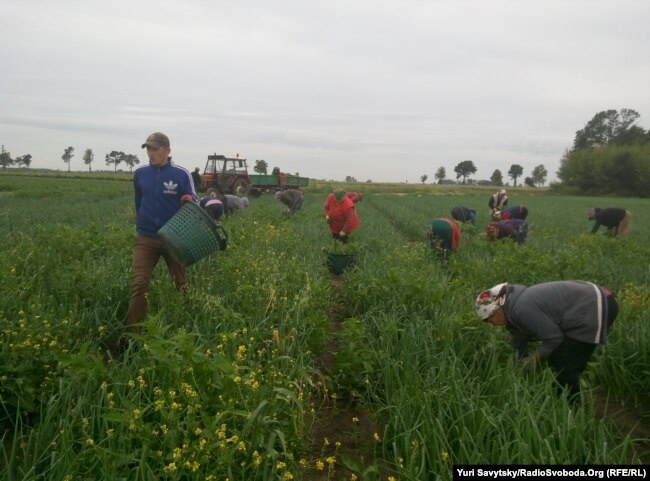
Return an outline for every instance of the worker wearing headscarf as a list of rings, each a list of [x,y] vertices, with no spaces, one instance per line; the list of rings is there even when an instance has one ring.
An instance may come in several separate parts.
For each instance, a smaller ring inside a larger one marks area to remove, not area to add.
[[[431,246],[439,257],[446,259],[449,255],[449,254],[457,249],[460,242],[460,232],[457,225],[453,220],[446,218],[438,218],[431,221],[430,229],[427,233],[427,238],[429,241]]]
[[[326,220],[333,237],[343,242],[347,242],[350,234],[359,227],[359,219],[355,209],[353,201],[345,195],[344,189],[336,189],[333,193],[328,196],[323,206]]]
[[[575,280],[567,280],[542,283],[528,287],[523,285],[502,283],[480,293],[475,302],[477,314],[483,320],[495,326],[505,326],[511,337],[512,345],[519,359],[523,360],[530,369],[544,360],[555,370],[558,383],[569,390],[570,399],[574,400],[580,392],[580,377],[598,344],[606,344],[608,331],[618,314],[618,304],[609,290],[590,282]],[[529,342],[541,341],[535,352],[529,352]]]

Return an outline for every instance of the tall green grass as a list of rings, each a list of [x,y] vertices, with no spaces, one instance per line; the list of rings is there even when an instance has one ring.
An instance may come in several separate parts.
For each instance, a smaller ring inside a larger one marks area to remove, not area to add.
[[[510,202],[524,202],[530,209],[531,238],[519,248],[508,242],[488,242],[481,230],[487,219],[487,190],[422,188],[406,193],[378,186],[357,207],[362,224],[350,241],[358,252],[357,266],[341,277],[342,289],[334,290],[322,249],[332,242],[321,210],[327,187],[309,187],[303,209],[291,218],[271,195],[252,199],[249,210],[223,221],[230,236],[230,247],[189,267],[190,292],[186,295],[174,291],[163,262],[157,267],[150,290],[147,329],[120,361],[102,364],[102,340],[122,328],[128,302],[134,222],[131,183],[126,181],[0,175],[0,216],[5,227],[0,234],[5,248],[0,255],[0,426],[2,430],[1,479],[291,479],[298,479],[327,461],[309,450],[307,412],[318,414],[318,395],[324,391],[367,408],[381,428],[381,454],[400,479],[450,479],[452,463],[619,463],[647,461],[646,454],[608,418],[596,418],[592,400],[598,387],[611,399],[647,409],[650,373],[648,311],[649,201],[634,199],[571,198],[513,189]],[[598,349],[584,376],[584,402],[573,408],[554,394],[553,376],[547,369],[528,376],[512,358],[506,333],[477,321],[472,304],[478,291],[502,281],[526,284],[577,277],[604,284],[615,292],[622,307],[606,350]],[[461,249],[446,262],[437,262],[422,238],[432,218],[446,216],[457,203],[478,209],[479,223],[462,227]],[[624,206],[634,213],[630,236],[620,242],[601,233],[590,235],[585,213],[589,206]],[[334,308],[343,316],[335,367],[322,387],[316,361],[327,342],[329,318]],[[369,469],[364,479],[376,479],[377,470]]]

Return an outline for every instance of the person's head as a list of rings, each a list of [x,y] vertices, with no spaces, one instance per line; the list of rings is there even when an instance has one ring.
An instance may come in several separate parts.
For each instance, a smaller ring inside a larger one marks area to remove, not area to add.
[[[334,189],[333,195],[336,202],[337,203],[339,204],[344,200],[345,196],[345,191],[342,189],[336,189],[335,191]]]
[[[600,208],[590,208],[587,213],[587,217],[590,221],[595,219],[598,214],[601,210]]]
[[[196,173],[199,173],[200,171],[199,167],[196,167],[195,170]]]
[[[161,167],[168,161],[170,152],[171,152],[169,138],[164,134],[160,132],[155,132],[150,135],[142,145],[142,148],[146,148],[149,159],[149,164],[154,167]]]
[[[502,189],[498,191],[497,195],[500,197],[502,197],[506,195],[506,190],[504,189]]]
[[[280,171],[279,167],[274,167],[272,171],[272,175],[279,175]]]
[[[498,238],[499,230],[499,223],[497,222],[489,222],[486,226],[485,230],[487,235],[489,239],[494,240]]]
[[[477,315],[484,321],[496,326],[504,326],[508,323],[503,309],[506,299],[507,287],[507,283],[502,283],[480,293],[476,299],[475,304]]]

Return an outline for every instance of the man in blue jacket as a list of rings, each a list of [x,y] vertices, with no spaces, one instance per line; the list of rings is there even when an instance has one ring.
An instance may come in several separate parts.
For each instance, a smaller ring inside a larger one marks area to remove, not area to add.
[[[176,288],[183,291],[187,289],[186,271],[185,266],[173,258],[163,245],[158,237],[158,231],[179,209],[185,200],[198,200],[190,172],[184,168],[171,163],[169,138],[163,133],[157,132],[150,135],[142,145],[147,151],[149,163],[138,168],[134,174],[135,207],[136,217],[136,236],[133,252],[133,277],[127,317],[127,332],[140,332],[139,324],[144,321],[147,307],[146,297],[153,271],[161,256],[165,261]]]

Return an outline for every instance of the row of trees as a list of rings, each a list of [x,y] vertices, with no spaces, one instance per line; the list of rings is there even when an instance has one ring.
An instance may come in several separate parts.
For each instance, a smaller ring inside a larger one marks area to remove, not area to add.
[[[457,180],[461,178],[463,184],[468,183],[468,178],[475,174],[477,170],[476,166],[472,160],[464,160],[455,166],[454,170]],[[533,169],[531,176],[525,178],[524,183],[532,187],[545,185],[548,173],[544,165],[540,164]],[[523,174],[524,168],[518,164],[512,164],[507,174],[513,181],[515,188],[517,185],[517,181]],[[504,185],[502,172],[497,168],[493,173],[490,178],[489,184],[499,186]],[[447,176],[445,167],[439,167],[434,176],[439,184],[443,184]],[[420,179],[423,184],[428,179],[428,175],[424,174]]]
[[[105,162],[107,166],[113,165],[116,172],[118,165],[123,163],[127,165],[132,172],[134,166],[138,165],[140,161],[137,155],[129,154],[119,151],[112,151],[105,156]],[[14,158],[12,158],[10,152],[6,152],[3,144],[0,154],[0,166],[4,169],[11,166],[24,167],[30,167],[32,160],[32,156],[28,154]],[[68,172],[70,172],[70,167],[71,161],[74,156],[74,147],[70,146],[65,149],[61,158],[68,166]],[[89,173],[92,170],[92,164],[94,160],[94,154],[91,148],[85,150],[83,157],[84,164],[88,166]]]
[[[112,151],[105,155],[105,164],[108,166],[113,165],[116,172],[118,165],[123,163],[127,165],[132,172],[133,167],[139,164],[140,161],[137,155],[127,154],[121,151]],[[89,173],[91,170],[91,166],[94,160],[94,154],[91,148],[85,150],[83,157],[84,164],[88,165]],[[73,155],[74,147],[70,146],[64,150],[62,160],[68,164],[68,171],[70,171],[70,162]]]
[[[561,183],[558,187],[575,193],[608,195],[650,197],[650,132],[636,124],[640,117],[639,113],[630,109],[619,110],[608,110],[599,112],[581,129],[576,132],[572,148],[564,153],[557,174]]]
[[[3,170],[10,166],[15,165],[19,167],[29,167],[32,161],[32,156],[29,154],[24,155],[16,158],[12,158],[10,152],[5,151],[4,145],[2,145],[0,152],[0,165]]]

